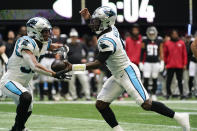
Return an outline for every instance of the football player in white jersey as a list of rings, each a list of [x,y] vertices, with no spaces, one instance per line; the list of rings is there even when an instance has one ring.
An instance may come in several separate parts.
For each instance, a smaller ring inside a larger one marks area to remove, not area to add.
[[[31,114],[32,110],[32,93],[31,88],[29,83],[33,76],[35,72],[60,79],[63,79],[68,77],[65,73],[61,72],[54,72],[45,68],[45,67],[38,63],[38,60],[41,55],[44,55],[47,49],[56,49],[60,47],[56,44],[51,44],[50,35],[51,30],[51,26],[48,20],[42,17],[34,17],[28,21],[26,25],[27,27],[27,36],[20,37],[16,42],[15,48],[13,53],[9,60],[7,67],[7,71],[3,76],[0,82],[0,89],[2,90],[3,94],[7,96],[12,98],[15,102],[17,106],[16,113],[15,123],[11,130],[12,131],[27,131],[27,128],[25,128],[25,124],[27,120]]]
[[[138,68],[135,64],[131,63],[124,49],[124,45],[119,33],[115,26],[114,26],[116,18],[116,13],[111,7],[103,6],[96,9],[92,16],[90,14],[87,8],[80,11],[82,17],[86,20],[91,20],[89,25],[93,32],[98,33],[98,45],[99,53],[97,59],[93,62],[85,64],[71,64],[66,61],[67,67],[66,71],[80,71],[98,68],[101,65],[106,63],[107,66],[113,75],[106,81],[97,97],[96,107],[106,121],[114,131],[123,131],[123,130],[118,123],[113,112],[110,107],[111,102],[117,98],[121,94],[126,90],[144,110],[153,111],[168,117],[173,118],[182,126],[185,131],[189,131],[190,129],[189,118],[189,114],[183,114],[175,112],[167,107],[163,104],[159,102],[153,101],[150,100],[147,92],[143,86],[140,77],[140,72]]]

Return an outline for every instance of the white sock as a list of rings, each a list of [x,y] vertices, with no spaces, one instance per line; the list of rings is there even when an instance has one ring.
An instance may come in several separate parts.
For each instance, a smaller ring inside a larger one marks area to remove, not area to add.
[[[113,130],[114,131],[125,131],[120,127],[122,126],[118,125],[114,127]]]
[[[175,112],[174,117],[173,117],[176,121],[179,117],[179,113]]]
[[[181,117],[181,113],[178,113],[176,111],[173,118],[176,120],[182,119],[179,117]]]
[[[189,114],[187,113],[179,113],[175,112],[174,118],[182,127],[184,131],[190,131],[190,125],[189,118]]]

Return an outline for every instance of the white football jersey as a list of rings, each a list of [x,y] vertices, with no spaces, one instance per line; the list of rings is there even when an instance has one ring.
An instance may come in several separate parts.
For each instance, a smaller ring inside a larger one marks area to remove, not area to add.
[[[99,52],[113,51],[111,52],[113,52],[106,61],[106,65],[113,75],[117,74],[118,72],[123,70],[131,64],[130,59],[128,57],[124,48],[126,48],[123,46],[125,46],[123,41],[120,37],[120,35],[116,27],[114,26],[112,26],[112,30],[111,31],[100,36],[98,40],[98,46]]]
[[[42,49],[40,50],[35,40],[27,36],[22,36],[24,37],[21,37],[16,41],[15,48],[12,55],[9,59],[7,67],[7,71],[3,76],[1,80],[12,80],[18,82],[24,86],[24,87],[28,86],[29,82],[32,78],[34,74],[34,70],[33,72],[30,67],[25,61],[22,56],[22,50],[25,49],[29,50],[34,54],[37,59],[38,60],[40,56],[45,54],[46,50],[50,47],[51,41],[48,42],[48,44],[43,44]]]

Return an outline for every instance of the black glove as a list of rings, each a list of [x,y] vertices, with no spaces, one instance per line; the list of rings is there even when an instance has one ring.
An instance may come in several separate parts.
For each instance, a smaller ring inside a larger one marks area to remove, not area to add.
[[[71,79],[72,75],[67,74],[68,71],[66,70],[64,70],[56,72],[56,74],[52,77],[63,80],[64,79],[72,80]]]

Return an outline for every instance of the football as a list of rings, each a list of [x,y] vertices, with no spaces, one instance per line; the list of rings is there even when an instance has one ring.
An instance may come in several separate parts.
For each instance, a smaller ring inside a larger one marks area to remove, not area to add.
[[[56,72],[63,70],[66,68],[66,64],[61,60],[56,60],[52,63],[51,68],[52,70]]]

